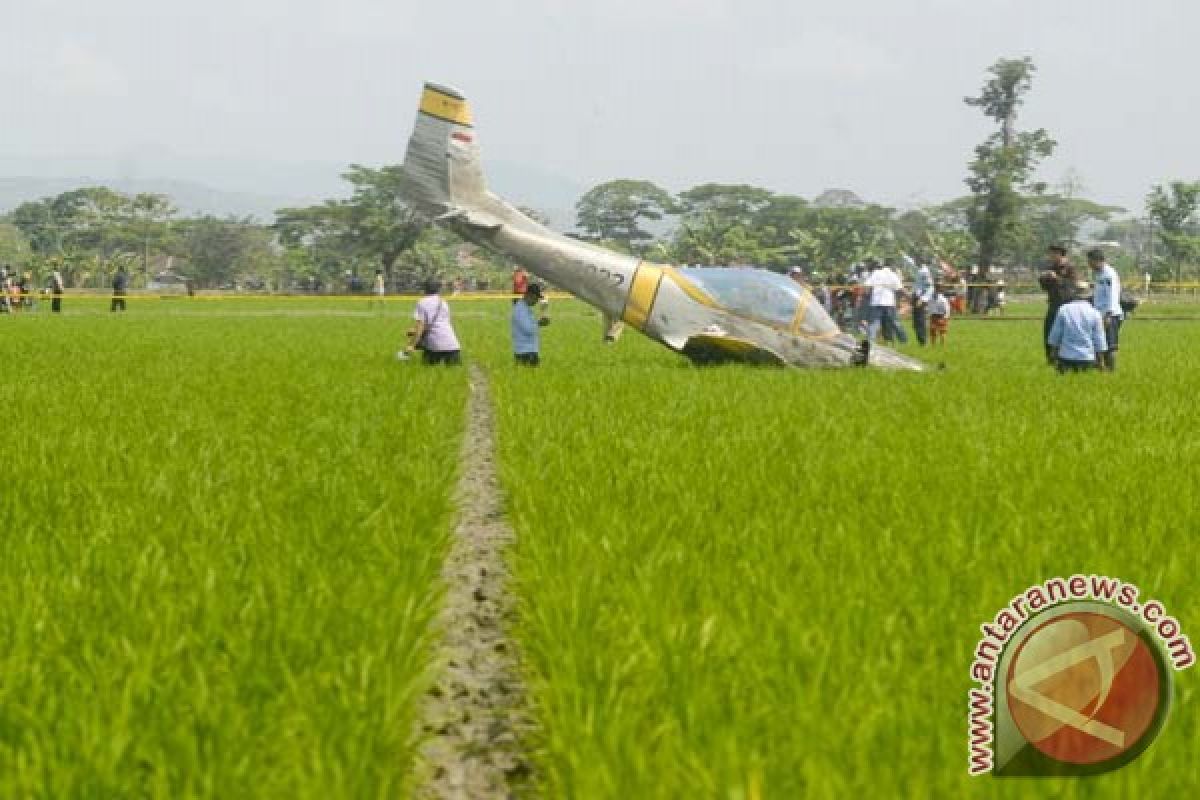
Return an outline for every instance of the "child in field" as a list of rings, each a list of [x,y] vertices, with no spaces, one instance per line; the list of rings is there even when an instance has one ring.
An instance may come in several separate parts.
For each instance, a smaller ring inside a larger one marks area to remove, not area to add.
[[[930,318],[930,345],[945,344],[951,307],[942,287],[939,283],[934,289],[928,307]]]

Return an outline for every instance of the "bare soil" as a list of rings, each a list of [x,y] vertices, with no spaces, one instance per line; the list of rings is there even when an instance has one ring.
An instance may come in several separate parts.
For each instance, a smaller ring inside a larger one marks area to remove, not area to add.
[[[470,392],[457,495],[458,516],[451,549],[442,571],[447,593],[440,617],[439,678],[424,700],[419,735],[423,742],[418,770],[418,798],[508,798],[526,794],[532,772],[521,748],[522,732],[529,729],[516,650],[506,634],[516,606],[506,587],[509,575],[504,556],[515,537],[505,518],[495,465],[493,415],[485,372],[473,365],[469,367]]]

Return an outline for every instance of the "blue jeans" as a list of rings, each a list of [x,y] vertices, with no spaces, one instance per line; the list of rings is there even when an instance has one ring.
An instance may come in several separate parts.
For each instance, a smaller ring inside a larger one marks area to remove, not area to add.
[[[892,306],[871,306],[870,311],[870,320],[868,330],[868,338],[874,344],[881,327],[886,341],[890,341],[894,338],[902,343],[907,343],[907,335],[898,323],[896,308]]]

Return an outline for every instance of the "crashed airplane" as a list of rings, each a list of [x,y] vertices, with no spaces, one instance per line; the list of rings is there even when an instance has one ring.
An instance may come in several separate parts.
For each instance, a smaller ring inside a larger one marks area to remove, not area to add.
[[[452,88],[425,83],[403,168],[403,192],[409,203],[467,239],[511,257],[542,279],[598,309],[609,319],[619,320],[697,362],[737,361],[805,367],[837,367],[861,365],[890,369],[923,371],[922,363],[882,347],[868,348],[840,330],[811,292],[783,275],[766,270],[746,268],[691,268],[652,263],[560,235],[544,227],[487,190],[471,110],[464,96]]]

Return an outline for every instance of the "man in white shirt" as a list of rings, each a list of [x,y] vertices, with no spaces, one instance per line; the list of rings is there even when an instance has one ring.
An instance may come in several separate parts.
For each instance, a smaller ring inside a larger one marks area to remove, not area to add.
[[[890,259],[881,267],[876,266],[866,279],[864,286],[870,291],[869,300],[870,311],[868,331],[868,338],[873,344],[882,326],[885,339],[890,340],[893,336],[903,343],[907,342],[907,336],[898,324],[896,313],[896,293],[904,287],[897,273],[893,270]]]
[[[1113,267],[1107,263],[1104,252],[1099,249],[1092,249],[1087,256],[1089,264],[1092,271],[1095,288],[1093,305],[1102,316],[1107,345],[1107,350],[1101,354],[1101,365],[1105,371],[1115,371],[1120,328],[1124,317],[1124,312],[1120,304],[1121,284],[1119,275]]]
[[[1074,285],[1074,297],[1058,309],[1047,340],[1047,347],[1053,349],[1057,360],[1057,368],[1060,373],[1087,371],[1099,367],[1101,355],[1108,350],[1101,314],[1090,304],[1092,293],[1086,281],[1080,281]]]

